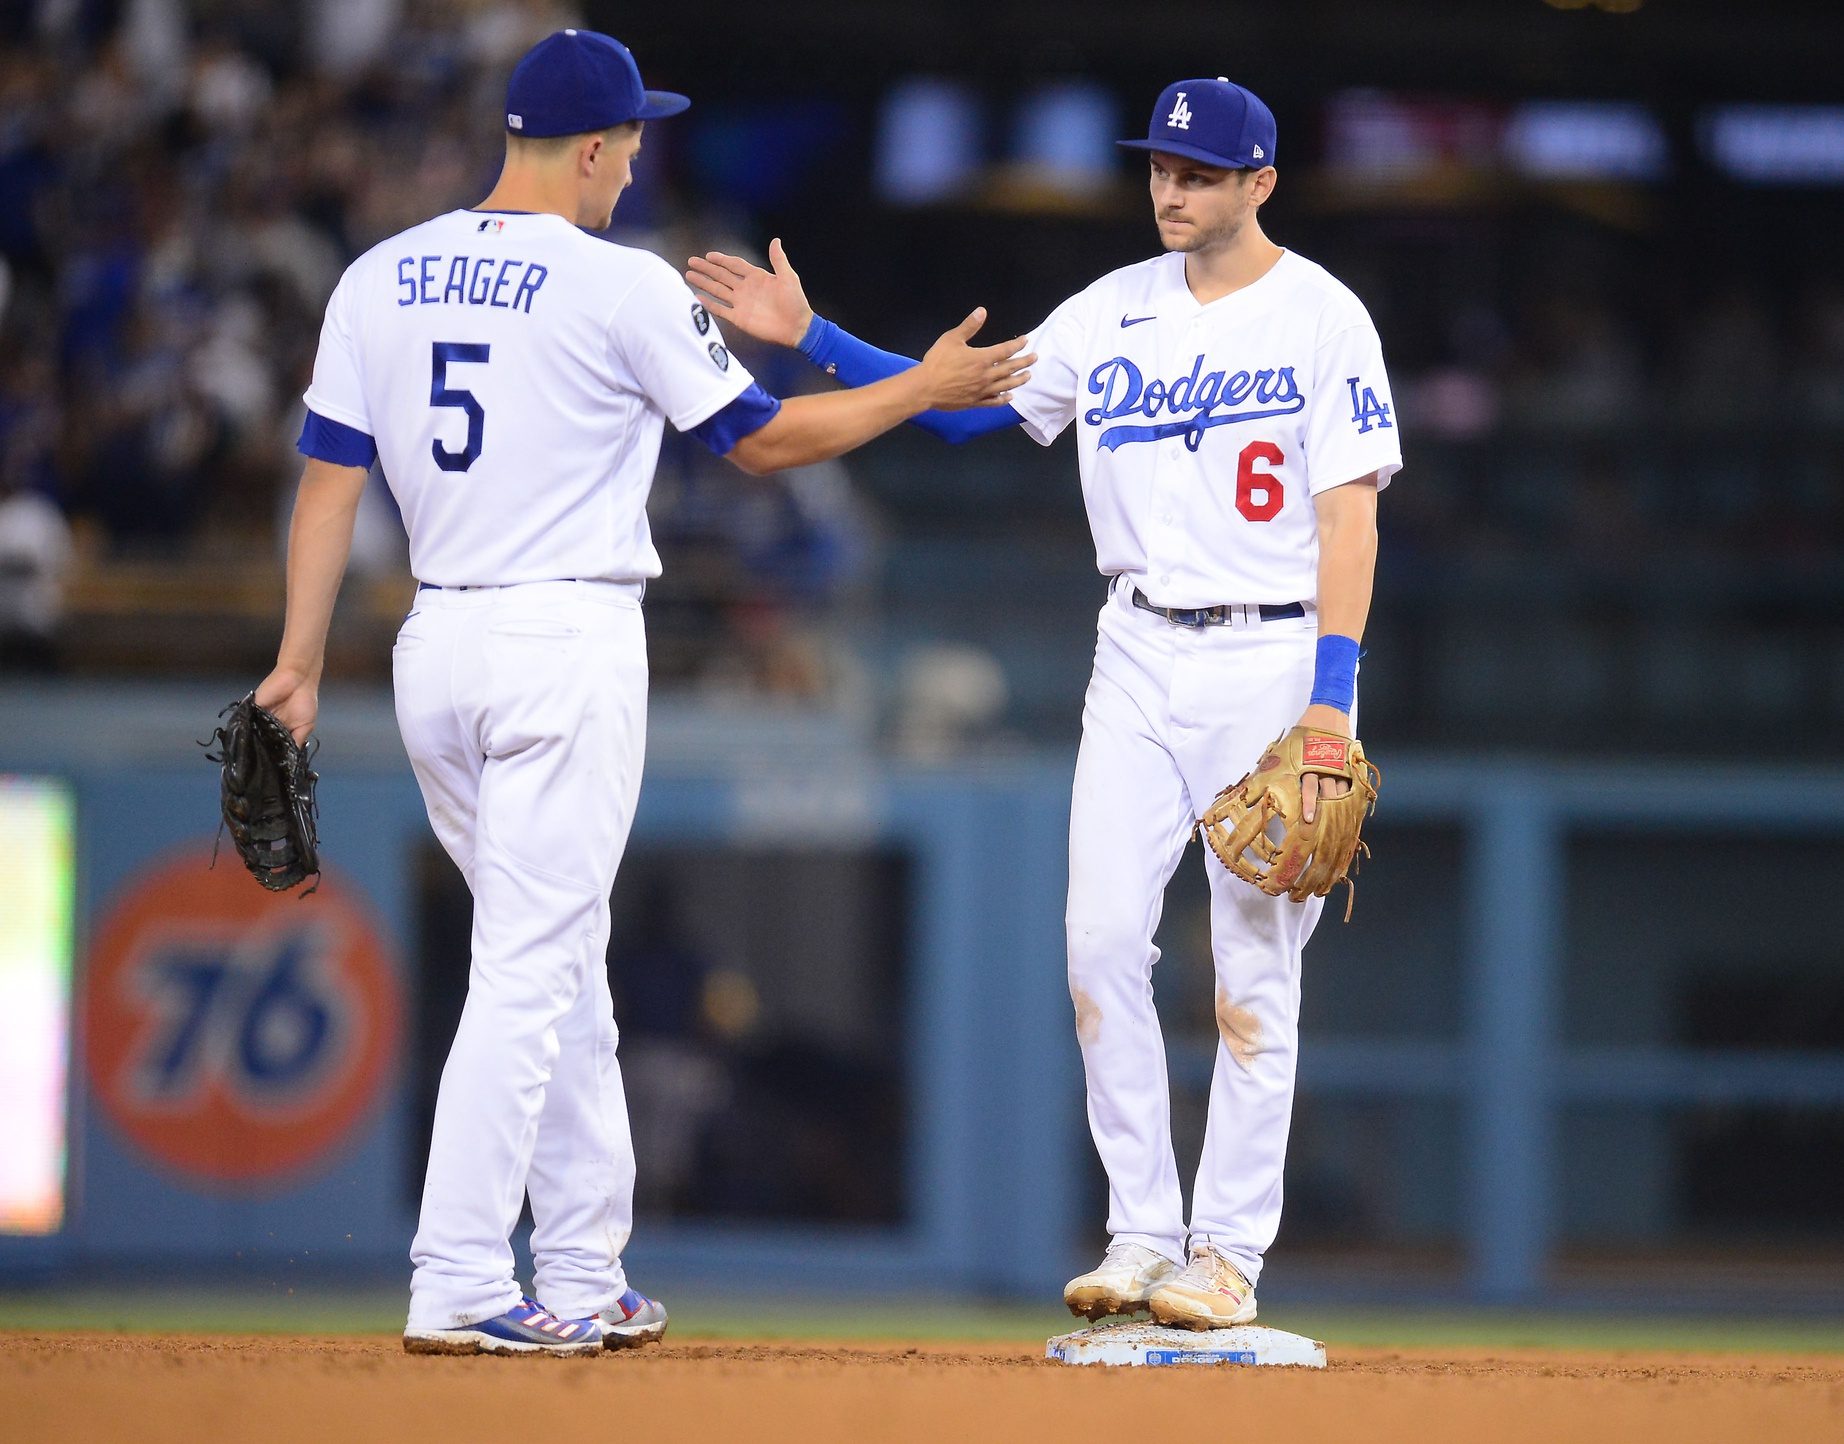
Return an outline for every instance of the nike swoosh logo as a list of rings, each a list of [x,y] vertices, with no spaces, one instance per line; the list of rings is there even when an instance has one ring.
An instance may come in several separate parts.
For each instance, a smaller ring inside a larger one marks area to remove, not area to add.
[[[1133,318],[1123,315],[1120,324],[1122,329],[1148,321],[1155,320],[1157,316],[1151,315]]]

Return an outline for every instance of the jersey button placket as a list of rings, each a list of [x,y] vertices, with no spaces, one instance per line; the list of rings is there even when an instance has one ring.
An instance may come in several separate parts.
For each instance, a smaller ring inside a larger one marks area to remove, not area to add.
[[[1185,442],[1181,435],[1159,441],[1159,484],[1154,498],[1162,564],[1160,580],[1169,598],[1175,572],[1182,574],[1186,540],[1181,527],[1187,512],[1184,488],[1190,484],[1192,469],[1188,464]],[[1194,348],[1196,328],[1195,319],[1178,332],[1168,327],[1169,338],[1162,349],[1158,375],[1168,383],[1188,373],[1190,362],[1198,353]],[[1182,418],[1172,411],[1164,419],[1175,421]]]
[[[1142,447],[1148,471],[1144,528],[1146,577],[1155,601],[1165,605],[1172,579],[1170,566],[1171,544],[1168,527],[1172,509],[1169,483],[1168,452],[1165,442],[1150,442]],[[1145,368],[1148,380],[1163,374],[1166,353],[1157,345],[1155,336]],[[1149,329],[1156,334],[1165,328],[1155,319]],[[1150,424],[1158,424],[1163,415],[1148,418]]]

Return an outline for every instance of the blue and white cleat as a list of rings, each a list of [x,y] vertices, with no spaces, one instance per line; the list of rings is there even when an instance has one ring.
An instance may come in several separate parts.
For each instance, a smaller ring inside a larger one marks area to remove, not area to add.
[[[467,1355],[486,1353],[575,1355],[598,1353],[603,1346],[602,1317],[568,1320],[557,1317],[528,1297],[501,1315],[472,1324],[443,1329],[406,1329],[403,1344],[406,1354]],[[664,1329],[664,1313],[660,1312],[660,1331]]]
[[[613,1305],[596,1316],[601,1326],[603,1346],[610,1349],[630,1348],[659,1342],[668,1328],[668,1315],[663,1305],[630,1287]]]

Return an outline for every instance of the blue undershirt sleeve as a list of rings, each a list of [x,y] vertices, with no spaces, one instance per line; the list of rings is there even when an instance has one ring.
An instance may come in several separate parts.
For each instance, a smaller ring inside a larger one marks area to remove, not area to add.
[[[377,458],[375,439],[364,432],[321,415],[309,409],[297,445],[297,450],[305,456],[338,465],[369,468]]]
[[[737,397],[701,423],[690,428],[688,432],[720,457],[728,454],[742,438],[755,432],[768,423],[781,409],[781,401],[765,391],[758,383],[752,381]]]
[[[919,364],[916,360],[872,346],[831,322],[816,315],[798,349],[805,357],[849,387],[863,386],[894,376]],[[928,411],[909,419],[911,423],[955,445],[1020,424],[1022,417],[1009,405],[992,408],[977,408],[951,412]]]

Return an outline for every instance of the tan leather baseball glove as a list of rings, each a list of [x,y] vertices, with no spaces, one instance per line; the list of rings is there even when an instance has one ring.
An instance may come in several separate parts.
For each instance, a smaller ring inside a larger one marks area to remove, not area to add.
[[[1232,873],[1272,896],[1286,895],[1298,903],[1310,896],[1325,896],[1340,881],[1350,887],[1345,918],[1351,915],[1355,886],[1349,875],[1360,849],[1369,854],[1359,835],[1364,817],[1374,809],[1381,775],[1356,739],[1296,726],[1268,747],[1250,774],[1220,792],[1196,826],[1199,834]],[[1348,779],[1351,789],[1340,797],[1317,796],[1313,821],[1304,821],[1301,783],[1305,775]]]

